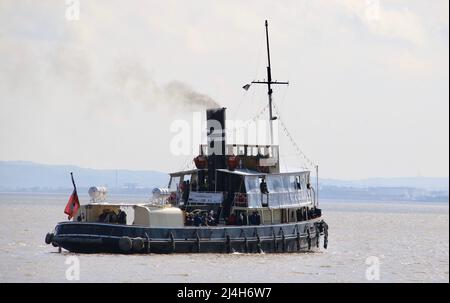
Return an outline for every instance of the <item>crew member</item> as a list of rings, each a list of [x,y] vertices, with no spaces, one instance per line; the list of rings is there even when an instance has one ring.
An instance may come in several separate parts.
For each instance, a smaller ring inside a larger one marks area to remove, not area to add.
[[[270,193],[268,191],[267,184],[264,178],[261,181],[260,186],[260,190],[262,194],[266,194]]]
[[[122,224],[126,224],[126,220],[127,216],[126,212],[125,212],[120,209],[119,210],[117,217],[117,223]]]

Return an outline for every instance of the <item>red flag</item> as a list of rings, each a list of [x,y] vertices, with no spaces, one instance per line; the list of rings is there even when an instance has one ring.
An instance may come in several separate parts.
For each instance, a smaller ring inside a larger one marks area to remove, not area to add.
[[[64,213],[68,215],[68,219],[70,220],[77,212],[80,206],[80,205],[76,189],[75,188],[71,196],[70,197],[68,202],[65,208]]]
[[[67,204],[65,208],[64,213],[68,215],[68,219],[70,220],[77,212],[80,206],[79,200],[75,183],[73,178],[73,174],[71,171],[71,178],[74,189],[72,195],[71,195]]]

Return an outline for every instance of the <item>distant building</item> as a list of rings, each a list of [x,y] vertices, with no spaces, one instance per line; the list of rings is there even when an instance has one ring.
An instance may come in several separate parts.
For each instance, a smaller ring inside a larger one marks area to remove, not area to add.
[[[138,187],[138,183],[125,183],[124,186],[126,189],[133,190],[137,188]]]

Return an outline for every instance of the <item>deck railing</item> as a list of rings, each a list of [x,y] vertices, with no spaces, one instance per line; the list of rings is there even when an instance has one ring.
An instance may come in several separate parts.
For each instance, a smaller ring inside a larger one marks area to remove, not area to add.
[[[278,158],[279,147],[276,145],[261,145],[239,144],[227,144],[225,150],[226,155],[256,156],[258,155],[262,156]],[[208,155],[208,144],[200,144],[200,154],[204,155]]]
[[[288,191],[284,192],[277,192],[265,194],[259,193],[236,193],[234,197],[233,204],[234,207],[257,208],[267,207],[272,208],[277,208],[300,207],[307,206],[315,203],[315,196],[313,190],[297,190],[299,191],[292,192]]]

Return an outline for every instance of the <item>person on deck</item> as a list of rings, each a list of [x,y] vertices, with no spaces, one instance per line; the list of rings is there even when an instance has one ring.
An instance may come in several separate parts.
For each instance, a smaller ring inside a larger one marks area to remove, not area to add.
[[[260,186],[260,190],[262,194],[266,194],[270,193],[268,191],[267,184],[264,178],[261,181]]]
[[[301,190],[301,185],[299,179],[299,177],[296,177],[296,181],[295,185],[297,190]]]
[[[246,213],[243,212],[240,214],[241,218],[242,225],[248,225],[248,217]]]
[[[125,212],[120,209],[119,210],[117,217],[117,223],[120,224],[126,224],[127,215],[126,212]]]
[[[207,218],[207,225],[209,226],[213,226],[217,225],[215,221],[214,215],[214,211],[212,210],[211,210],[208,215]]]
[[[301,209],[297,209],[296,212],[297,219],[298,223],[300,221],[302,221],[301,214]]]
[[[256,213],[255,216],[255,225],[261,225],[261,217],[259,213],[258,212],[254,212]]]
[[[237,221],[236,223],[237,219],[236,221],[236,216],[233,212],[229,217],[227,221],[227,225],[236,225]]]
[[[116,223],[117,221],[117,216],[114,212],[109,209],[104,209],[102,213],[99,217],[99,222],[104,223]]]
[[[197,212],[194,216],[194,226],[200,226],[202,222],[202,220],[198,213]]]
[[[259,216],[258,212],[254,211],[250,217],[249,219],[250,225],[260,225],[261,221],[260,214]]]
[[[187,213],[186,218],[186,226],[192,226],[194,223],[194,218],[193,220],[192,215],[191,213]]]
[[[115,212],[114,211],[110,211],[112,212],[109,212],[106,218],[105,222],[110,223],[117,223],[117,216]]]
[[[201,217],[201,225],[204,226],[208,226],[207,216],[204,214],[202,214]]]
[[[310,182],[308,182],[307,185],[307,190],[308,188],[307,194],[308,198],[312,199],[312,195],[311,191],[313,191],[313,190],[312,186]]]
[[[98,219],[98,222],[104,222],[108,213],[108,210],[107,209],[103,209],[102,214],[101,213]]]
[[[197,181],[193,180],[191,183],[191,187],[193,191],[197,191],[198,190],[197,187]]]
[[[185,205],[188,201],[190,189],[190,184],[188,179],[187,181],[183,182],[183,187],[182,198]]]

